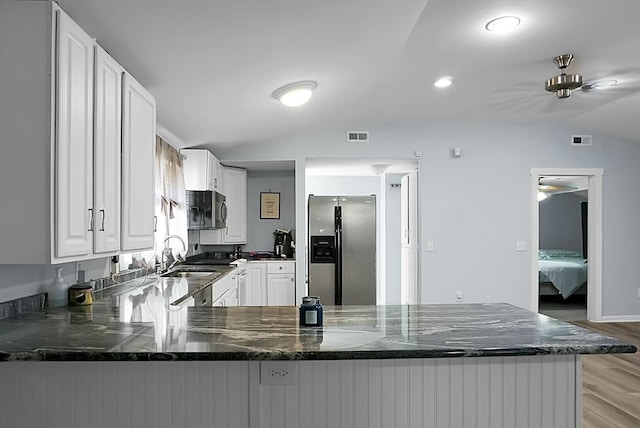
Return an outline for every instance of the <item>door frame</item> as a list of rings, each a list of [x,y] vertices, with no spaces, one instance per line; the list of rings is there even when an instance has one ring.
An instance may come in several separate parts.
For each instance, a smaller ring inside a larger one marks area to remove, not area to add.
[[[603,189],[602,184],[604,169],[600,168],[530,168],[531,184],[532,223],[531,232],[531,310],[538,313],[539,307],[538,262],[539,238],[539,203],[537,198],[538,188],[538,181],[541,176],[551,175],[560,176],[584,176],[588,178],[588,255],[587,304],[587,319],[591,321],[602,321],[602,236]]]

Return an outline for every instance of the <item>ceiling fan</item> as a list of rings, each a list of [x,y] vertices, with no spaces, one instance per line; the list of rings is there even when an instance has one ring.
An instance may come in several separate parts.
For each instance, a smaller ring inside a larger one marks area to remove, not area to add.
[[[499,110],[508,110],[513,113],[547,113],[551,114],[561,111],[582,111],[596,108],[624,97],[640,92],[640,67],[634,67],[623,70],[612,70],[598,73],[593,78],[585,79],[582,75],[567,71],[575,58],[573,54],[565,54],[554,57],[553,61],[560,70],[560,74],[549,78],[544,83],[545,92],[541,90],[541,82],[530,82],[506,86],[495,91],[486,106]],[[558,102],[558,99],[566,99],[570,97],[572,102]],[[577,96],[571,98],[572,93]]]
[[[579,190],[577,189],[579,188],[572,185],[566,184],[561,184],[562,177],[540,177],[538,180],[538,200],[540,201],[544,199],[549,196],[557,194],[568,193]]]

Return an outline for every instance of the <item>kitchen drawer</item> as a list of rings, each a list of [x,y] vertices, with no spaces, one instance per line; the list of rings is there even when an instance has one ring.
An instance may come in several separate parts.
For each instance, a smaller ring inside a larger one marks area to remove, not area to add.
[[[282,273],[295,273],[295,262],[291,261],[292,262],[267,262],[267,274]]]

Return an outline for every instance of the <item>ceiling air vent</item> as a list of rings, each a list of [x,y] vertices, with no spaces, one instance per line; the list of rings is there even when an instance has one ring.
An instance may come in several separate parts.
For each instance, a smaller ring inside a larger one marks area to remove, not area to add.
[[[574,146],[592,146],[592,143],[593,139],[591,135],[572,135],[571,138],[571,145]]]
[[[369,132],[367,131],[347,131],[347,142],[368,142],[369,140]]]

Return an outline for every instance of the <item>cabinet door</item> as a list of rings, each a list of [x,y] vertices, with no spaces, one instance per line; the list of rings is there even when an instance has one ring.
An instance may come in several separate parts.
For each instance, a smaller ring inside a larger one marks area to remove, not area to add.
[[[233,168],[228,168],[224,167],[223,172],[224,193],[226,196],[226,201],[228,212],[226,227],[224,233],[224,242],[230,244],[246,244],[247,240],[247,173],[245,169]]]
[[[225,297],[225,300],[223,306],[231,307],[235,307],[239,305],[238,293],[238,289],[236,288],[231,288]]]
[[[62,11],[58,10],[57,52],[58,54],[57,67],[56,131],[55,150],[55,257],[65,257],[91,254],[93,249],[93,163],[93,110],[94,40],[76,24]]]
[[[121,146],[122,124],[122,67],[100,47],[96,45],[95,58],[95,94],[94,181],[94,253],[117,252],[120,248],[120,207],[121,185]]]
[[[224,180],[223,167],[218,159],[214,155],[214,167],[213,171],[214,181],[214,190],[224,194]]]
[[[267,277],[267,306],[278,306],[295,305],[295,279],[293,274],[269,274]]]
[[[209,185],[207,177],[208,165],[208,159],[207,155],[208,151],[200,149],[184,149],[179,152],[184,156],[183,165],[185,188],[187,190],[202,191],[213,189]]]
[[[267,304],[266,276],[267,278],[266,269],[266,263],[262,262],[248,262],[247,265],[246,301],[246,305],[251,306],[263,306]]]
[[[217,159],[208,151],[206,151],[206,172],[205,177],[207,185],[206,190],[217,191],[217,178],[218,170]]]
[[[156,108],[154,98],[129,74],[125,72],[123,82],[123,125],[122,148],[122,212],[121,247],[122,251],[136,250],[152,248],[154,243],[154,162],[156,123]]]

